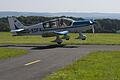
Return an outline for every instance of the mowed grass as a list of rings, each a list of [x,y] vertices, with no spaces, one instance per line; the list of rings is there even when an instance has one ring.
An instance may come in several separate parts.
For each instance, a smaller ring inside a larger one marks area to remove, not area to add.
[[[98,51],[100,52],[95,52],[88,55],[80,60],[75,61],[73,64],[66,67],[65,68],[58,71],[54,73],[43,79],[44,80],[120,80],[120,51]]]
[[[0,60],[3,59],[5,59],[18,56],[25,54],[29,53],[27,52],[29,51],[21,49],[9,48],[0,48]]]
[[[87,35],[87,39],[85,40],[74,39],[78,37],[78,34],[69,34],[70,38],[70,39],[69,41],[63,40],[65,41],[61,44],[77,45],[82,44],[114,44],[112,45],[116,44],[119,45],[120,43],[120,34],[97,34],[99,33],[93,34],[88,33],[84,35]],[[42,45],[46,44],[48,45],[53,44],[57,44],[50,41],[56,40],[55,39],[55,37],[42,38],[41,36],[12,36],[11,33],[7,32],[1,32],[0,35],[0,44],[44,44]]]

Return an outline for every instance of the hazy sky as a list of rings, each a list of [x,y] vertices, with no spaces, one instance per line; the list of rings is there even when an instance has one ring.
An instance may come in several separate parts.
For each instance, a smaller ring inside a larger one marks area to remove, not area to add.
[[[0,11],[18,11],[22,12],[20,11],[25,12],[23,11],[28,12],[109,12],[114,13],[112,12],[116,13],[114,12],[120,13],[120,0],[0,0]]]

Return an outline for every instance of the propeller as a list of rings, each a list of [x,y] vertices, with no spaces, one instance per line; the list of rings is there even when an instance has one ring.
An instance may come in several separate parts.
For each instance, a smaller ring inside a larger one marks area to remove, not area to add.
[[[90,22],[92,29],[93,35],[95,32],[94,24],[96,23],[95,20],[90,20]]]
[[[92,30],[93,34],[95,33],[95,29],[93,24],[92,26]]]

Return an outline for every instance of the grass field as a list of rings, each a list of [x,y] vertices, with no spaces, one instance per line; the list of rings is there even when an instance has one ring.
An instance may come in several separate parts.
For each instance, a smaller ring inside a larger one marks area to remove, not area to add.
[[[100,52],[95,52],[88,55],[80,60],[76,61],[75,63],[74,61],[74,64],[67,66],[67,67],[56,72],[43,79],[44,80],[120,80],[120,51],[98,51]]]
[[[25,54],[29,53],[28,52],[28,51],[21,49],[8,48],[0,48],[0,60],[3,59],[11,58],[12,57],[19,56]]]
[[[120,34],[99,34],[95,33],[97,34],[86,34],[87,36],[87,40],[81,41],[83,40],[74,39],[79,36],[77,35],[79,34],[69,34],[71,39],[68,41],[64,40],[63,44],[69,44],[73,45],[77,44],[75,45],[84,44],[120,44]],[[0,44],[48,44],[46,45],[51,44],[57,44],[50,41],[52,41],[56,38],[55,37],[47,38],[43,38],[40,36],[16,36],[18,37],[14,36],[11,36],[11,34],[6,32],[1,32],[0,35]]]

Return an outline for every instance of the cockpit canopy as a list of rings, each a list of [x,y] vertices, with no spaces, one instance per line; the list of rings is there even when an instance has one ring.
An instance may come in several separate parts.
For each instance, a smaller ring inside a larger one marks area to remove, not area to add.
[[[48,21],[44,22],[43,25],[44,28],[59,28],[70,27],[74,21],[74,20],[67,18],[57,18],[59,19],[55,19]]]

